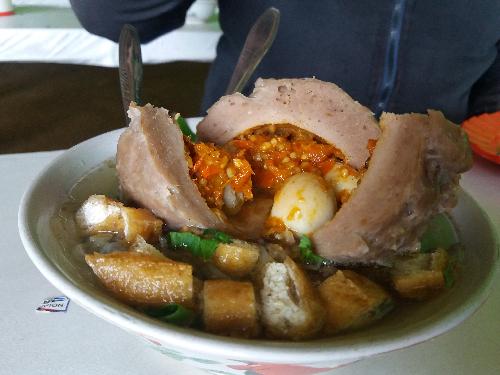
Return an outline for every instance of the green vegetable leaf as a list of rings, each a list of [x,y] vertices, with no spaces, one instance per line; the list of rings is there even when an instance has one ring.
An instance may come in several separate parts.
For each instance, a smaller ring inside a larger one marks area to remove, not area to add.
[[[221,243],[231,243],[233,242],[233,238],[229,235],[226,233],[219,231],[215,229],[210,228],[204,230],[203,234],[220,242]]]
[[[169,237],[171,246],[176,249],[183,248],[188,250],[196,256],[201,257],[206,260],[210,259],[216,251],[217,247],[220,242],[215,239],[205,239],[192,233],[188,232],[169,232]]]
[[[443,271],[443,275],[444,279],[445,287],[449,289],[450,288],[454,285],[455,279],[455,265],[453,261],[449,261],[447,265]]]
[[[374,309],[370,312],[372,319],[375,320],[379,319],[386,315],[389,312],[394,309],[395,305],[394,301],[389,298],[385,300]]]
[[[192,131],[187,122],[178,112],[175,116],[175,120],[180,129],[184,135],[190,138],[193,142],[197,142],[197,137],[195,133]]]
[[[177,232],[171,231],[173,232],[169,232],[169,236],[170,244],[175,248],[181,248],[190,249],[199,248],[201,239],[200,237],[196,235],[189,232]]]
[[[458,236],[452,222],[446,214],[439,214],[432,218],[425,233],[423,235],[421,239],[421,247],[420,252],[424,253],[428,253],[438,248],[442,248],[447,250],[453,245],[459,242]]]
[[[202,257],[206,260],[210,259],[214,254],[219,244],[220,243],[216,240],[212,239],[201,239],[200,244],[199,253],[194,255],[196,255]]]
[[[195,312],[180,305],[173,303],[175,304],[170,304],[157,308],[144,308],[143,311],[148,315],[163,321],[177,325],[182,326],[190,326],[196,318]]]
[[[315,254],[312,249],[313,247],[311,240],[305,235],[302,235],[300,238],[299,246],[301,258],[303,262],[315,265],[319,265],[326,262],[326,259],[322,257]]]

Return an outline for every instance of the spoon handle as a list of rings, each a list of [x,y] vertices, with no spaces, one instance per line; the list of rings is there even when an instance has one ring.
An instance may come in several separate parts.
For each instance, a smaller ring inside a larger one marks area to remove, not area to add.
[[[127,113],[130,103],[133,101],[140,105],[141,103],[141,97],[143,74],[143,68],[140,42],[138,33],[135,27],[129,24],[125,24],[121,31],[119,41],[119,69],[120,87],[125,117],[127,127],[129,122]]]
[[[235,92],[240,92],[245,86],[258,65],[271,46],[275,38],[279,26],[280,14],[279,10],[271,6],[259,17],[249,32],[228,86],[225,92],[226,96]]]

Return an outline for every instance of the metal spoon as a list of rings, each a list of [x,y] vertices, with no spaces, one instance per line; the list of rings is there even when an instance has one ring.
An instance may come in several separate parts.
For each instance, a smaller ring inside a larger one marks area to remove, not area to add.
[[[259,17],[249,32],[228,86],[225,92],[226,96],[235,92],[240,92],[245,86],[258,65],[271,46],[275,38],[279,26],[280,14],[279,10],[271,6]]]
[[[143,74],[143,68],[139,35],[135,27],[129,24],[125,24],[121,31],[119,41],[119,73],[122,102],[125,115],[125,122],[128,127],[129,121],[127,113],[130,103],[133,101],[140,105],[141,103],[141,97]]]

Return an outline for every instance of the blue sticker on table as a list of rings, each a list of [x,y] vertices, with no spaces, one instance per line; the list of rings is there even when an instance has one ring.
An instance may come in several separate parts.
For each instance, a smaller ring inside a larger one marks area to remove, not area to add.
[[[37,307],[36,311],[47,313],[60,312],[66,312],[70,301],[70,299],[65,296],[58,296],[44,299],[42,303]]]

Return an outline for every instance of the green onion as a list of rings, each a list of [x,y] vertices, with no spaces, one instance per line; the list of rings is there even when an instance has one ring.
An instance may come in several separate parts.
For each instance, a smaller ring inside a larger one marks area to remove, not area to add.
[[[210,228],[204,230],[203,235],[207,236],[220,242],[221,243],[231,243],[233,242],[233,238],[229,235],[223,232],[219,231],[215,229]]]
[[[376,320],[381,318],[387,314],[389,312],[394,309],[395,305],[394,301],[390,298],[385,300],[373,310],[370,312],[373,319]]]
[[[443,275],[444,279],[445,287],[449,289],[450,288],[454,285],[455,279],[455,275],[454,268],[455,270],[454,262],[450,260],[447,265],[443,271]]]
[[[220,242],[215,239],[205,239],[192,233],[188,232],[169,232],[169,238],[171,246],[176,249],[183,248],[188,250],[196,256],[202,257],[203,259],[207,260],[211,258],[215,252]]]
[[[326,259],[322,257],[315,254],[312,249],[313,246],[311,240],[305,235],[300,236],[299,248],[302,261],[308,264],[319,265],[325,263]]]
[[[459,242],[457,234],[452,222],[446,214],[439,214],[432,218],[425,233],[423,235],[421,239],[421,247],[420,252],[424,253],[428,253],[438,248],[442,248],[447,250],[453,245]]]
[[[196,134],[192,131],[187,122],[178,112],[175,116],[175,120],[180,129],[183,134],[191,139],[191,141],[196,142],[197,138]]]
[[[146,314],[150,316],[158,319],[162,321],[170,323],[181,326],[190,326],[194,321],[196,316],[195,312],[180,305],[173,303],[175,304],[170,304],[157,308],[152,308],[150,307],[142,309]]]

